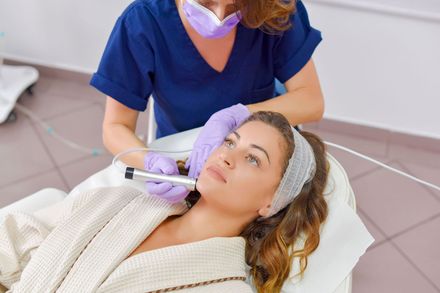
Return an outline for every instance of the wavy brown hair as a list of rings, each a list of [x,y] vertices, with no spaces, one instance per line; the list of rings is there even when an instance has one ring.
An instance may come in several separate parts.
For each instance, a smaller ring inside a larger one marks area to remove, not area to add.
[[[274,215],[268,218],[258,217],[244,229],[240,235],[246,239],[246,262],[251,268],[250,272],[255,286],[258,292],[268,292],[273,293],[280,292],[282,285],[289,275],[293,259],[298,257],[300,266],[300,275],[302,276],[307,267],[307,257],[318,247],[320,240],[319,228],[326,218],[328,213],[327,205],[323,194],[327,179],[329,166],[325,156],[325,146],[319,137],[309,132],[301,131],[302,134],[312,147],[315,156],[316,166],[316,171],[312,180],[304,185],[301,191],[291,203]],[[286,171],[289,159],[292,155],[295,147],[292,130],[286,118],[279,113],[267,111],[261,111],[252,114],[242,125],[251,121],[261,121],[276,128],[284,138],[284,165],[282,169],[282,175]],[[185,200],[190,209],[200,197],[199,192],[191,192]],[[184,161],[177,161],[181,174],[187,174],[184,165]]]
[[[296,0],[235,0],[235,5],[240,11],[242,15],[241,23],[247,27],[252,28],[259,28],[268,33],[275,34],[287,30],[291,25],[290,20],[290,16],[296,12]]]

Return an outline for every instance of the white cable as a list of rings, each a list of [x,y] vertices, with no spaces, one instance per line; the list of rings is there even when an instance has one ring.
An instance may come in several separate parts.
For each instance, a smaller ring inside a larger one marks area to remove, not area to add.
[[[72,148],[82,152],[96,156],[103,154],[105,152],[103,149],[97,148],[87,148],[79,145],[61,136],[57,133],[55,131],[53,128],[41,119],[31,111],[25,107],[17,103],[15,106],[15,108],[26,115],[33,120],[39,124],[51,135],[66,145]]]
[[[79,145],[61,136],[49,125],[36,115],[32,111],[21,105],[17,103],[15,106],[15,108],[39,124],[51,135],[66,145],[70,147],[79,151],[94,155],[95,156],[103,154],[104,150],[97,148],[87,148]],[[112,165],[117,168],[120,172],[125,173],[125,169],[121,166],[118,166],[117,162],[120,157],[125,155],[129,153],[141,151],[154,151],[162,153],[181,153],[190,152],[191,149],[187,150],[169,151],[143,147],[144,148],[131,148],[119,153],[114,157],[112,161]]]
[[[97,148],[92,148],[92,149],[81,146],[61,136],[55,132],[53,128],[43,121],[31,111],[25,107],[17,103],[15,108],[22,112],[33,120],[40,124],[48,133],[66,145],[79,151],[94,155],[95,156],[103,154],[105,152],[101,149]],[[431,183],[425,181],[401,171],[391,167],[379,161],[350,149],[330,142],[324,141],[325,144],[332,146],[358,156],[399,174],[420,183],[437,190],[440,191],[440,187]],[[124,167],[117,165],[117,162],[120,157],[125,155],[129,153],[141,151],[154,151],[164,153],[180,153],[189,152],[192,150],[167,151],[151,148],[131,148],[129,149],[117,154],[112,161],[112,165],[117,168],[120,172],[124,173],[125,171]]]
[[[0,86],[2,83],[2,73],[1,66],[2,68],[4,61],[3,50],[4,44],[3,46],[4,41],[3,40],[5,36],[5,33],[2,31],[0,31]]]
[[[112,161],[112,165],[122,173],[125,173],[125,166],[118,166],[117,162],[121,156],[123,156],[129,153],[143,151],[155,151],[161,153],[183,153],[192,151],[192,149],[187,150],[169,151],[156,149],[154,148],[141,147],[137,148],[131,148],[121,152],[115,155]]]
[[[332,146],[358,156],[362,158],[372,162],[380,166],[397,173],[401,175],[432,188],[440,191],[440,187],[431,183],[427,182],[416,177],[408,174],[404,172],[391,167],[379,161],[350,149],[327,141],[323,141],[326,145]],[[151,148],[131,148],[127,150],[117,154],[112,161],[112,165],[118,169],[122,173],[126,172],[124,166],[118,166],[117,162],[121,156],[123,156],[129,153],[141,151],[154,151],[164,153],[181,153],[193,151],[191,149],[187,150],[171,151],[167,151]]]
[[[348,152],[356,155],[362,158],[370,161],[392,171],[416,181],[427,186],[435,189],[439,191],[440,191],[440,187],[431,183],[422,180],[416,177],[391,167],[381,162],[359,153],[350,149],[330,142],[324,141],[325,144],[335,147]]]

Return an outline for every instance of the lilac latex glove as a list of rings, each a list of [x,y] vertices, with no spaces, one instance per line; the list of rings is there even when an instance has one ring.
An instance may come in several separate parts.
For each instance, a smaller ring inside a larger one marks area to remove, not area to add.
[[[176,203],[183,200],[189,193],[189,191],[186,187],[182,186],[174,186],[170,183],[166,182],[156,182],[148,181],[146,185],[148,192],[166,200],[172,203]],[[152,172],[161,174],[174,175],[179,175],[178,167],[176,162],[172,159],[163,155],[153,152],[148,152],[144,159],[144,166],[145,170]]]
[[[193,146],[193,149],[184,167],[189,170],[189,176],[197,179],[204,164],[211,153],[215,149],[223,143],[225,137],[245,120],[251,114],[247,107],[239,103],[230,107],[221,110],[213,114],[205,124],[200,133]]]

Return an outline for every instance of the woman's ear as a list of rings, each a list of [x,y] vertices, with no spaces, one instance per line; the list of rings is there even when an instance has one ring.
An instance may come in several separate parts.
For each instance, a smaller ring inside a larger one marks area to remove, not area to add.
[[[268,205],[263,207],[258,210],[258,214],[263,217],[265,217],[269,214],[271,205],[270,204]]]
[[[267,196],[264,201],[263,207],[262,207],[258,210],[258,214],[263,217],[267,216],[269,214],[271,207],[272,199],[274,195],[272,194],[268,196]]]

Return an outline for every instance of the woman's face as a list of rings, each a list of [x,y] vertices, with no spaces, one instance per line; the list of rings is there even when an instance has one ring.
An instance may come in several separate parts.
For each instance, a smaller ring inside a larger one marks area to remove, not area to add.
[[[273,127],[259,121],[253,121],[246,123],[226,137],[224,143],[214,151],[207,160],[201,172],[197,182],[197,188],[200,192],[203,199],[208,203],[228,214],[241,216],[252,215],[256,217],[266,215],[269,210],[267,206],[271,204],[272,199],[282,177],[282,170],[285,147],[285,143],[280,133]]]

